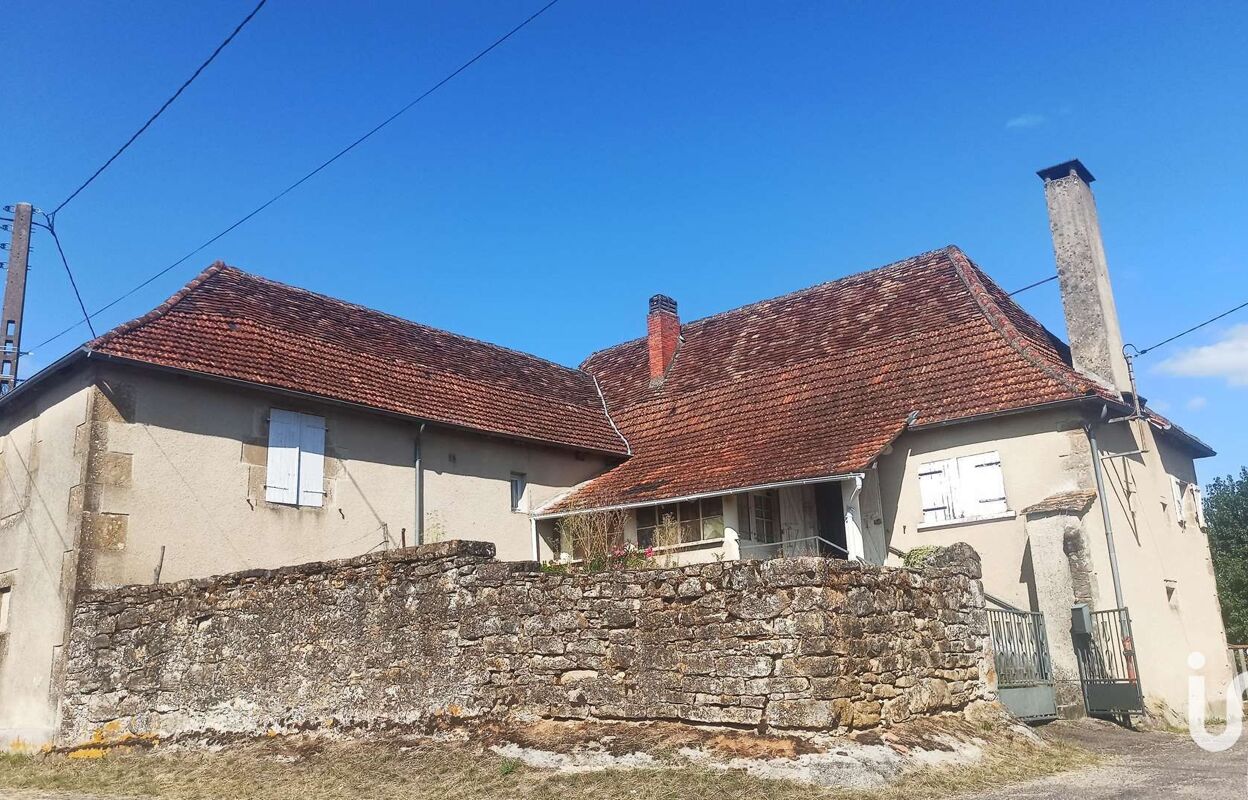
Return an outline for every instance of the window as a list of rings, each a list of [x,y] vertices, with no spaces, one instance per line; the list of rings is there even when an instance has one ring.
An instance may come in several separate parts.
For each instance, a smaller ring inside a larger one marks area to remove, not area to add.
[[[301,506],[321,507],[324,500],[324,458],[325,420],[321,417],[273,408],[270,413],[267,474],[266,483],[266,501]]]
[[[623,549],[625,544],[623,524],[624,515],[603,514],[583,525],[558,525],[561,552],[578,561],[582,561],[592,556],[596,557]]]
[[[923,524],[936,524],[961,520],[972,520],[992,517],[1008,513],[999,454],[994,451],[975,455],[926,463],[919,468],[919,484],[923,513]]]
[[[1202,529],[1206,527],[1201,489],[1197,484],[1187,482],[1170,475],[1176,517],[1179,525],[1185,527],[1190,519],[1194,517],[1198,527]]]
[[[512,512],[519,512],[524,511],[524,500],[527,482],[525,473],[512,472],[510,480],[510,504]]]
[[[767,543],[779,542],[781,538],[781,531],[779,525],[777,496],[774,492],[759,492],[748,494],[749,510],[749,521],[751,537],[758,542]]]
[[[12,586],[0,588],[0,633],[6,633],[9,629],[9,623],[10,605],[12,593]]]
[[[724,537],[723,497],[703,498],[705,499],[643,507],[637,510],[637,543],[639,547],[664,547],[707,540],[720,539]],[[670,521],[675,527],[670,534],[665,526]]]

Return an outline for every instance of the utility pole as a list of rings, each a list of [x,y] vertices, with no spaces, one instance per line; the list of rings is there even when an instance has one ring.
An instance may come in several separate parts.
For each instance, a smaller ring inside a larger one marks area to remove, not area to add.
[[[32,216],[32,206],[28,203],[17,203],[13,208],[13,220],[11,224],[11,237],[2,310],[3,348],[0,352],[0,394],[13,390],[16,386],[29,254]]]

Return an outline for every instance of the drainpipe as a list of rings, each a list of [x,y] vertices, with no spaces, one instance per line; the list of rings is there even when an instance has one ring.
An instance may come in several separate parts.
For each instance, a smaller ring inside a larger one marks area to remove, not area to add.
[[[1101,507],[1114,588],[1116,607],[1120,609],[1125,607],[1113,534],[1110,513],[1105,492],[1101,457],[1093,426],[1089,424],[1085,424],[1084,428],[1089,440],[1099,505]]]
[[[422,439],[427,423],[421,422],[417,430],[415,446],[415,521],[414,544],[418,546],[424,544],[424,489],[422,459]]]

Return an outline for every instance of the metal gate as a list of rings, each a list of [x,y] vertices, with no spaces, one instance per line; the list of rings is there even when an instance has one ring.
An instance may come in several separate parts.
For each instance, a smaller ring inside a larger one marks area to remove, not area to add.
[[[1143,712],[1144,707],[1129,613],[1127,607],[1093,612],[1085,605],[1076,605],[1072,611],[1072,635],[1079,668],[1086,710],[1089,715],[1120,715]]]
[[[1042,615],[1038,612],[1027,612],[1015,609],[988,609],[988,614],[1000,700],[1017,717],[1026,721],[1043,721],[1057,719],[1057,709],[1048,642]]]

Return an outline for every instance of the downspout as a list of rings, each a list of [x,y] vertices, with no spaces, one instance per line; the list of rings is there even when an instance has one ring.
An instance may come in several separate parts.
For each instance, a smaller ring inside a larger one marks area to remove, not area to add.
[[[422,458],[422,439],[427,423],[421,422],[417,430],[415,445],[415,533],[414,544],[418,546],[424,544],[424,488]]]
[[[1093,426],[1089,424],[1085,424],[1084,428],[1089,440],[1098,500],[1102,513],[1115,596],[1116,607],[1120,609],[1125,607],[1121,583],[1109,508],[1105,492],[1100,450],[1098,446]]]

